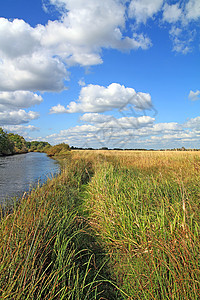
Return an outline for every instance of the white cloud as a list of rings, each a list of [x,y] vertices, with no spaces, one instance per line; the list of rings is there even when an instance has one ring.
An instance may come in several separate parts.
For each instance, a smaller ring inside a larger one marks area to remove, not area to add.
[[[157,132],[172,131],[179,131],[183,129],[182,125],[175,122],[171,122],[169,123],[159,123],[154,125],[153,127],[153,131]]]
[[[32,125],[26,125],[28,126],[22,125],[6,125],[4,126],[3,127],[3,128],[5,131],[13,133],[18,134],[26,138],[30,133],[31,132],[39,131],[41,129]]]
[[[39,117],[39,113],[31,111],[27,112],[21,108],[28,108],[37,104],[40,104],[43,100],[41,96],[27,91],[16,91],[14,92],[0,92],[0,125],[17,125],[25,123],[27,123],[31,120],[33,120]],[[32,129],[36,128],[31,126],[26,128]],[[17,127],[21,129],[23,128]]]
[[[56,114],[67,113],[68,112],[66,108],[62,105],[58,104],[57,106],[54,106],[51,108],[49,113],[52,114]]]
[[[7,59],[2,60],[0,64],[0,90],[5,91],[27,90],[38,91],[59,91],[64,89],[63,81],[67,74],[64,65],[56,58],[51,58],[44,55],[40,53],[41,54],[34,54],[31,56],[27,56],[13,60]]]
[[[119,128],[124,130],[127,129],[141,128],[142,127],[152,125],[155,120],[154,118],[147,116],[133,117],[129,117],[115,118],[114,116],[95,113],[88,113],[83,115],[79,120],[93,124],[94,124],[100,128]]]
[[[38,30],[33,28],[28,24],[23,21],[24,20],[15,19],[12,21],[10,21],[4,18],[0,18],[0,54],[5,58],[15,58],[20,57],[26,55],[30,55],[34,52],[38,50],[40,47],[40,36],[37,31]]]
[[[189,94],[188,98],[193,101],[200,100],[200,91],[198,90],[195,92],[194,92],[191,90]]]
[[[62,17],[62,21],[49,21],[45,33],[42,38],[42,45],[51,49],[61,56],[69,64],[93,65],[102,63],[102,60],[100,56],[101,48],[127,49],[127,50],[140,48],[145,49],[151,46],[150,40],[142,35],[135,34],[131,37],[127,36],[123,36],[122,32],[125,28],[126,16],[126,9],[122,2],[114,0],[105,0],[97,1],[89,0],[81,1],[67,0],[55,1],[51,0],[50,2],[60,8],[62,3],[62,10],[61,8]],[[63,5],[67,9],[63,11]]]
[[[183,13],[182,9],[179,7],[179,3],[173,4],[174,5],[169,5],[166,3],[163,8],[163,20],[168,22],[171,23],[177,22],[181,17]]]
[[[28,108],[37,104],[40,104],[43,100],[41,96],[37,94],[35,94],[31,92],[25,91],[17,91],[13,92],[0,92],[0,111],[5,111],[23,108]]]
[[[33,132],[37,132],[40,131],[40,128],[36,127],[32,125],[4,125],[6,126],[2,126],[3,130],[6,130],[4,131],[8,132],[21,135],[22,136],[27,140],[33,140],[30,136]]]
[[[129,6],[129,16],[133,18],[135,18],[137,23],[146,23],[146,22],[148,18],[152,18],[156,13],[158,13],[161,8],[164,1],[165,0],[153,0],[155,1],[149,0],[132,0]]]
[[[144,116],[137,118],[130,117],[118,118],[118,119],[113,116],[94,113],[87,113],[82,116],[81,120],[92,124],[87,124],[70,128],[65,130],[61,130],[59,133],[51,135],[46,138],[50,143],[55,144],[65,141],[71,145],[81,147],[94,147],[99,148],[103,146],[111,148],[119,147],[126,148],[154,148],[158,149],[163,148],[175,148],[184,146],[188,148],[199,148],[200,126],[200,117],[192,119],[183,124],[181,124],[174,122],[154,124],[155,119],[148,116]]]
[[[17,125],[11,126],[13,125],[6,125],[8,126],[4,126],[4,129],[10,132],[15,132],[27,130],[32,132],[34,131],[38,131],[41,129],[32,125]]]
[[[90,0],[80,1],[65,0],[61,1],[51,1],[52,4],[56,5],[60,8],[60,4],[64,4],[67,10],[62,10],[62,18],[59,20],[49,21],[47,25],[38,25],[34,28],[22,20],[14,19],[12,22],[4,18],[0,18],[0,90],[5,91],[25,90],[40,91],[61,91],[64,87],[64,80],[68,78],[68,73],[65,67],[77,64],[84,66],[90,66],[102,63],[101,52],[102,48],[110,48],[122,50],[140,49],[148,49],[151,45],[149,38],[135,32],[132,36],[124,36],[123,32],[126,28],[126,9],[124,3],[114,0],[106,0],[96,1]]]
[[[198,130],[200,130],[200,117],[195,117],[197,118],[193,118],[187,121],[184,125],[186,128],[192,128]]]
[[[68,113],[85,112],[102,112],[109,111],[113,109],[124,109],[128,105],[133,105],[137,109],[151,109],[152,105],[151,98],[150,94],[139,92],[137,94],[133,88],[127,88],[124,86],[116,83],[112,83],[107,87],[96,85],[91,84],[85,87],[82,87],[79,97],[78,102],[70,102],[67,108]]]
[[[177,27],[174,25],[169,32],[171,40],[172,40],[173,44],[173,51],[178,52],[184,54],[186,54],[192,51],[191,43],[193,42],[195,34],[195,32],[191,30],[187,30]]]
[[[106,115],[97,113],[87,113],[80,117],[81,122],[82,121],[87,122],[95,124],[96,123],[103,123],[111,121],[114,117],[110,115]]]
[[[34,28],[22,20],[17,19],[10,21],[4,18],[0,18],[0,91],[14,91],[18,90],[33,91],[60,91],[64,89],[64,81],[68,79],[69,74],[67,68],[73,65],[89,66],[103,63],[101,55],[103,48],[123,50],[142,49],[147,49],[152,46],[150,39],[143,33],[139,33],[134,29],[132,34],[127,34],[127,19],[134,18],[137,23],[145,23],[148,19],[153,17],[157,12],[161,12],[164,0],[131,0],[129,7],[127,1],[117,0],[103,0],[99,1],[89,0],[50,0],[45,2],[52,4],[60,11],[61,15],[60,20],[50,21],[44,26],[39,24]],[[200,14],[198,0],[191,0],[179,7],[178,3],[171,5],[165,4],[164,8],[163,19],[168,22],[172,22],[177,26],[176,22],[181,18],[185,23],[198,20]],[[185,31],[182,24],[180,28],[182,34],[177,35],[174,28],[169,32],[174,45],[173,50],[184,53],[191,51],[190,45],[194,38],[194,33],[190,30],[188,35],[184,39]],[[181,12],[183,12],[184,17],[181,17]]]
[[[68,74],[64,65],[59,58],[53,56],[54,54],[49,52],[48,48],[43,48],[41,44],[41,38],[45,31],[45,26],[39,25],[35,28],[33,28],[22,20],[14,19],[12,22],[4,18],[0,18],[0,90],[3,91],[29,90],[36,91],[61,91],[64,87],[63,81],[67,76]]]
[[[166,2],[163,8],[163,21],[173,24],[170,31],[169,30],[170,37],[173,43],[173,51],[185,54],[192,51],[192,43],[196,35],[196,31],[195,31],[193,26],[193,22],[198,20],[200,16],[200,0],[190,0],[188,1],[179,1],[175,4],[169,5]]]
[[[27,123],[31,120],[37,119],[39,116],[40,115],[36,112],[31,111],[27,112],[23,111],[25,110],[19,109],[21,110],[16,111],[0,112],[0,125],[18,125],[20,124]]]
[[[180,21],[181,22],[183,26],[187,26],[191,21],[196,21],[199,19],[200,15],[200,4],[199,0],[190,0],[188,1],[178,1],[177,3],[170,5],[166,3],[165,4],[163,8],[163,20],[170,23],[174,23],[178,21]]]
[[[186,16],[188,20],[196,20],[200,18],[200,1],[198,0],[189,0],[187,4],[186,5],[185,9],[186,13]]]
[[[85,86],[86,84],[83,78],[81,78],[78,82],[79,85],[81,86]]]

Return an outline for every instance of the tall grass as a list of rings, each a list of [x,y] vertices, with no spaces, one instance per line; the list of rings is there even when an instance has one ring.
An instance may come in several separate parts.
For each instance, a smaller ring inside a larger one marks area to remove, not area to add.
[[[117,152],[113,158],[113,163],[106,163],[100,167],[89,184],[87,195],[86,208],[89,212],[90,222],[110,257],[110,266],[113,277],[124,292],[124,298],[137,299],[199,299],[200,277],[200,256],[199,227],[200,209],[199,205],[200,187],[200,175],[199,171],[200,163],[199,155],[192,153],[186,154],[179,153],[135,152]],[[112,161],[112,157],[108,152],[104,154]]]
[[[73,151],[61,158],[63,168],[62,173],[42,187],[38,187],[16,204],[12,212],[10,210],[1,214],[0,243],[0,299],[6,299],[102,299],[182,299],[199,300],[200,276],[200,253],[199,230],[200,208],[199,204],[200,190],[200,154],[196,152],[152,152],[130,151]]]
[[[91,164],[82,159],[78,160],[68,160],[68,165],[64,167],[61,175],[48,182],[45,186],[36,188],[30,194],[26,196],[17,204],[12,213],[8,212],[1,215],[0,242],[0,258],[1,262],[0,271],[0,299],[7,299],[98,299],[105,294],[104,289],[110,290],[110,296],[113,293],[108,285],[107,280],[102,278],[105,263],[101,254],[100,260],[96,258],[94,249],[99,247],[87,232],[87,224],[78,212],[81,203],[79,195],[81,191],[82,186],[87,183],[89,177],[92,172]]]

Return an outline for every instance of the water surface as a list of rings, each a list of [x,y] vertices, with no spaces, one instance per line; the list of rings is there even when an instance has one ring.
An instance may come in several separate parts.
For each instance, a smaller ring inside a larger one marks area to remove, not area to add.
[[[39,181],[42,183],[46,181],[50,176],[50,178],[60,171],[59,164],[54,160],[50,158],[44,153],[37,153],[33,152],[35,153],[30,153],[10,156],[0,157],[0,202],[2,203],[14,196],[21,196],[25,191],[29,191],[32,186],[36,185]]]

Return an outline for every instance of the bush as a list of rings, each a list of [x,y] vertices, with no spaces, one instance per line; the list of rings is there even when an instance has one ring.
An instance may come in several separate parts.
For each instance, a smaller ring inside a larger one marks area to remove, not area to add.
[[[63,155],[68,153],[69,150],[70,152],[70,148],[68,144],[62,143],[57,145],[50,147],[52,148],[47,149],[46,153],[47,153],[48,156]]]

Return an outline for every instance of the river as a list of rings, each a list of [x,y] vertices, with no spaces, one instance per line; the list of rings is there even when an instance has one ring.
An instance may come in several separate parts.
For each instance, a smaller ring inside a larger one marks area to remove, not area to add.
[[[32,152],[30,153],[10,156],[0,157],[0,204],[15,196],[20,196],[26,191],[28,191],[35,185],[39,182],[43,183],[48,179],[60,172],[60,167],[58,163],[54,160],[48,157],[45,153],[40,153]]]

